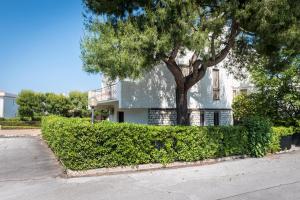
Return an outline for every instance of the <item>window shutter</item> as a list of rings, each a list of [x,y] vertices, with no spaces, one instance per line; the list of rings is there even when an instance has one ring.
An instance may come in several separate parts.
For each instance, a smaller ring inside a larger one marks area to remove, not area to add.
[[[219,74],[219,70],[217,69],[213,69],[213,74],[212,72],[213,78],[213,100],[219,100],[220,98],[220,89]]]

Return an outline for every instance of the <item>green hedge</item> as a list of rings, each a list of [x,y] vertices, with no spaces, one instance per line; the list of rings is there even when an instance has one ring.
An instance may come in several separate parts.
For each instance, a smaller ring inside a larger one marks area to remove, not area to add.
[[[249,155],[255,157],[261,157],[265,155],[269,151],[269,147],[272,136],[271,125],[272,125],[270,121],[269,120],[262,117],[256,116],[251,116],[243,120],[242,125],[247,129],[248,135]]]
[[[102,122],[91,125],[89,121],[77,118],[70,118],[54,117],[53,116],[43,118],[42,123],[42,133],[44,138],[55,153],[68,169],[80,170],[107,167],[136,165],[150,163],[167,163],[177,161],[196,161],[209,158],[213,158],[234,155],[239,155],[248,154],[248,142],[247,131],[245,128],[237,126],[203,127],[158,126],[140,125],[135,124]]]
[[[0,125],[5,126],[32,126],[39,127],[41,126],[41,122],[39,121],[22,121],[16,118],[12,118],[14,119],[8,119],[2,120],[0,121]]]
[[[280,148],[280,143],[281,137],[286,136],[292,135],[296,132],[295,131],[293,127],[286,127],[280,126],[278,127],[272,127],[272,135],[269,147],[269,151],[272,153],[282,150]]]

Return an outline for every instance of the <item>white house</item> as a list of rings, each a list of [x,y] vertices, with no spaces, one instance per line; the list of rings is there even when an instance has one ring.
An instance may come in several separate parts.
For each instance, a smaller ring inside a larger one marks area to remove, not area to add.
[[[110,85],[104,76],[102,83],[103,88],[89,92],[89,101],[90,105],[94,104],[95,108],[109,109],[109,120],[117,122],[125,122],[160,125],[165,125],[176,124],[175,97],[175,82],[173,76],[168,70],[166,66],[162,64],[156,67],[142,78],[138,80],[119,80]],[[233,96],[239,92],[247,92],[248,84],[243,84],[235,79],[223,68],[222,63],[214,67],[208,69],[204,78],[191,88],[188,94],[188,107],[190,111],[190,121],[191,125],[197,125],[201,126],[212,125],[228,125],[233,123],[232,111],[231,107]]]
[[[18,107],[16,103],[16,101],[17,95],[9,93],[3,92],[5,91],[0,91],[0,118],[11,118],[16,117],[17,113]]]

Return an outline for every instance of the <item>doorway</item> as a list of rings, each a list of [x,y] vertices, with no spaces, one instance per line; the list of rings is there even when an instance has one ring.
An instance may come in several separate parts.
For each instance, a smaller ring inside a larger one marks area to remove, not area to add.
[[[124,121],[124,112],[118,112],[118,121],[119,123],[123,123]]]

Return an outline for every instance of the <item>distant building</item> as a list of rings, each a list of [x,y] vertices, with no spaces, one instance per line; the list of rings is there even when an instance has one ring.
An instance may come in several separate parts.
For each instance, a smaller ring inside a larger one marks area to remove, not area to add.
[[[0,91],[0,118],[12,118],[17,116],[18,104],[17,106],[16,101],[17,95],[9,93],[3,92],[5,91]]]

